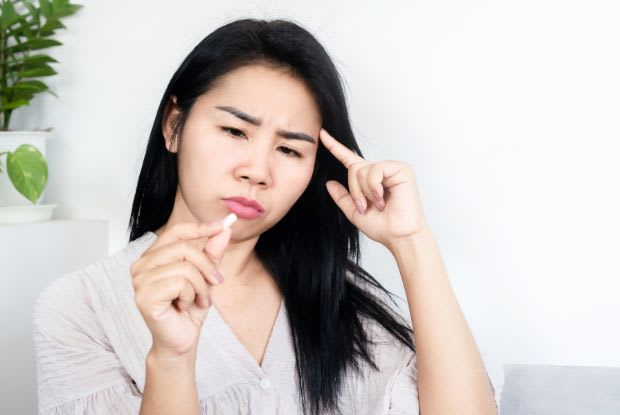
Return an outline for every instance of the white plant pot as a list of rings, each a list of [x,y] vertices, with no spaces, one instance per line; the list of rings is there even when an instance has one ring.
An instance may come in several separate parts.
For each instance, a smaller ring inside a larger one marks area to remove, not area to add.
[[[6,154],[1,157],[2,163],[3,171],[0,175],[0,223],[18,223],[50,220],[56,204],[40,204],[45,195],[45,189],[36,204],[33,203],[17,191],[8,176],[6,169]],[[30,144],[37,148],[46,157],[46,142],[51,136],[51,131],[0,131],[0,152],[9,151],[14,152],[21,144]]]

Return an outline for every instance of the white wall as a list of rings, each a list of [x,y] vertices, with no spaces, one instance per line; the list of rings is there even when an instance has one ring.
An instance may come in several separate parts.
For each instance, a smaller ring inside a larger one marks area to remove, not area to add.
[[[197,42],[215,28],[237,17],[291,17],[306,26],[324,43],[344,75],[355,131],[367,159],[404,159],[416,169],[425,210],[442,250],[455,291],[482,350],[497,356],[502,362],[620,366],[619,300],[620,254],[619,138],[620,90],[620,7],[616,1],[585,0],[384,2],[280,1],[82,1],[86,8],[65,22],[69,28],[59,36],[64,45],[49,52],[61,62],[56,67],[60,74],[48,80],[61,99],[45,95],[34,100],[31,107],[14,112],[13,128],[56,128],[56,140],[49,145],[50,180],[45,201],[61,203],[55,218],[109,219],[111,252],[127,244],[127,226],[134,189],[148,135],[161,94],[179,63]],[[364,264],[391,288],[403,294],[396,265],[386,249],[367,239]]]
[[[0,272],[0,292],[4,294],[0,306],[0,326],[2,330],[0,337],[0,405],[0,414],[37,414],[37,368],[34,342],[33,311],[35,301],[43,289],[55,279],[71,270],[79,269],[98,260],[108,252],[108,222],[104,220],[51,220],[42,222],[7,224],[0,225],[0,257],[2,261]],[[89,234],[89,243],[84,243],[83,234]]]

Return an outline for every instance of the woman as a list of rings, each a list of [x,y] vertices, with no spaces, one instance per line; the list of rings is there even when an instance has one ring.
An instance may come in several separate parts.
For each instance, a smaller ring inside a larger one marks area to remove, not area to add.
[[[451,289],[421,207],[412,167],[400,161],[366,162],[354,138],[338,73],[327,53],[312,35],[293,22],[243,19],[222,26],[202,40],[177,69],[163,95],[150,136],[132,208],[130,245],[109,258],[56,280],[39,296],[34,314],[41,413],[241,414],[342,413],[346,414],[497,413],[494,391]],[[394,310],[389,292],[359,266],[359,231],[390,249],[401,271],[416,336],[415,348],[412,327]],[[227,229],[220,219],[233,212],[238,220]]]

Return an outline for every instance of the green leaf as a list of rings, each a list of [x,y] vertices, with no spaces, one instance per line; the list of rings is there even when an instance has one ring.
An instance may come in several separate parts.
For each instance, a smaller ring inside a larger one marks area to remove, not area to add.
[[[47,89],[49,90],[42,91],[48,93],[51,95],[55,96],[56,98],[60,98],[59,97],[56,93],[51,90]]]
[[[42,62],[28,62],[22,61],[21,63],[9,65],[8,70],[10,71],[25,71],[39,69],[44,69],[49,72],[50,70],[54,72],[54,69],[46,63]],[[22,76],[26,76],[23,73],[25,72],[22,72]]]
[[[0,96],[3,96],[7,102],[10,98],[10,104],[0,104],[0,111],[7,109],[14,109],[23,105],[27,105],[34,96],[39,93],[44,92],[59,98],[57,94],[49,89],[48,85],[38,80],[20,80],[19,82],[7,88],[2,89],[0,92]]]
[[[68,5],[70,0],[52,0],[52,5],[54,9],[60,9]]]
[[[52,11],[51,6],[48,0],[39,0],[41,12],[46,19],[51,15]]]
[[[3,1],[0,7],[1,14],[0,17],[0,29],[3,31],[10,27],[20,19],[20,15],[16,11],[13,5],[10,1]]]
[[[13,28],[7,30],[8,37],[12,36],[17,38],[18,36],[22,36],[28,38],[32,38],[33,34],[30,27],[31,25],[24,17],[20,17],[16,23],[19,23],[19,25]]]
[[[13,70],[7,70],[9,69],[5,66],[3,66],[4,74],[5,79],[10,79],[13,81],[17,80],[21,75],[20,75],[19,71]]]
[[[30,102],[34,96],[34,94],[32,91],[22,90],[18,90],[16,91],[15,91],[12,97],[14,102],[15,101],[20,101],[24,100],[28,102]]]
[[[35,94],[42,92],[48,89],[47,85],[43,84],[42,82],[32,81],[22,81],[10,87],[9,96],[12,101],[25,100],[29,101],[33,98]]]
[[[35,205],[42,194],[46,185],[48,177],[48,169],[46,160],[42,153],[35,147],[29,144],[22,144],[13,152],[8,152],[6,167],[9,178],[17,191],[23,195]]]
[[[48,84],[47,86],[44,82],[37,80],[23,80],[19,82],[19,85],[24,84],[29,85],[36,88],[41,92],[46,90],[49,89]]]
[[[50,17],[58,18],[72,15],[82,8],[83,6],[81,5],[73,4],[69,4],[67,5],[61,9],[57,10],[54,11]]]
[[[35,55],[30,55],[23,59],[23,62],[27,64],[42,63],[58,63],[58,61],[52,57],[44,54],[39,54]]]
[[[14,109],[25,105],[29,105],[29,100],[25,100],[21,99],[21,100],[14,101],[2,104],[2,109],[5,110]]]
[[[37,30],[40,26],[40,10],[33,5],[30,1],[26,0],[23,2],[25,6],[29,11],[33,21],[30,23],[34,25],[34,30]]]
[[[34,77],[38,77],[51,76],[57,74],[57,72],[47,64],[42,64],[38,67],[37,67],[23,71],[21,74],[23,78]]]
[[[46,23],[42,26],[41,30],[44,32],[50,31],[53,33],[54,30],[61,29],[65,29],[67,28],[60,20],[56,19],[50,19],[46,21]]]
[[[49,89],[47,85],[44,83],[40,81],[36,80],[21,80],[21,81],[13,85],[12,88],[21,89],[30,89],[39,92],[41,92],[47,89]]]
[[[44,49],[45,48],[63,45],[60,41],[53,39],[38,38],[34,38],[34,39],[29,40],[30,45],[32,50]]]
[[[5,53],[10,54],[18,52],[23,52],[29,50],[35,50],[42,49],[54,46],[59,46],[63,44],[61,42],[54,39],[37,38],[33,38],[22,44],[16,45],[6,48]]]

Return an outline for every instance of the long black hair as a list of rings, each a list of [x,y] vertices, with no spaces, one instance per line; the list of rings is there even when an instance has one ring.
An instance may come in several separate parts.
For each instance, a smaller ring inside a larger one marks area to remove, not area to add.
[[[313,414],[338,411],[338,395],[344,374],[350,368],[360,372],[359,360],[364,359],[374,370],[378,369],[371,356],[372,339],[365,330],[364,319],[374,320],[386,329],[394,338],[415,352],[413,330],[386,299],[396,306],[393,295],[359,265],[360,253],[360,232],[344,215],[328,194],[325,186],[326,180],[336,180],[348,188],[347,169],[319,142],[314,172],[308,187],[285,216],[276,224],[260,236],[255,247],[256,256],[273,276],[281,292],[288,315],[296,358],[296,371],[303,411]],[[325,49],[309,32],[296,23],[282,19],[274,20],[241,19],[228,23],[209,34],[188,55],[172,77],[162,97],[152,128],[138,181],[129,224],[131,241],[164,225],[171,214],[178,184],[177,154],[167,151],[162,132],[162,125],[167,105],[174,94],[180,114],[175,123],[175,138],[181,139],[184,123],[196,99],[212,88],[217,80],[241,66],[263,64],[287,70],[306,83],[317,102],[322,119],[322,127],[347,147],[363,157],[352,131],[340,75]]]

